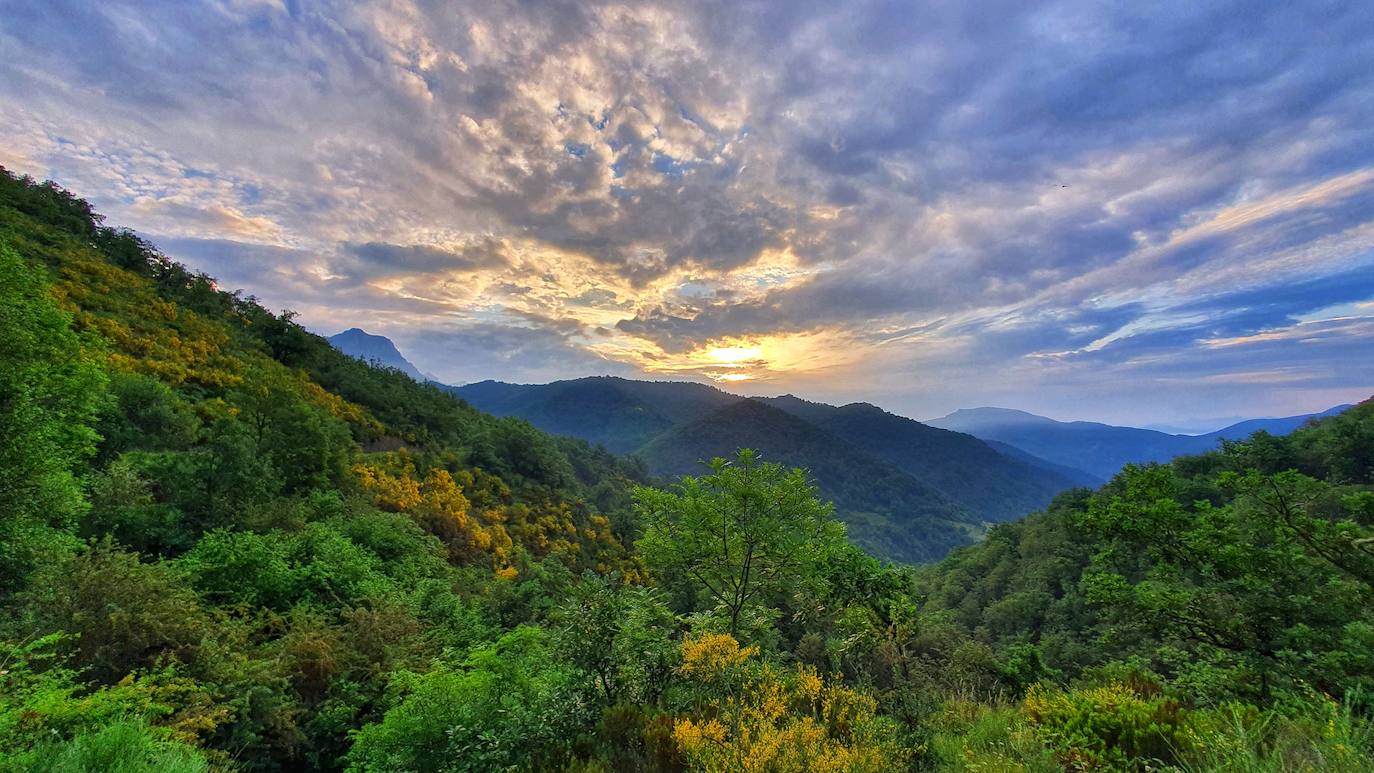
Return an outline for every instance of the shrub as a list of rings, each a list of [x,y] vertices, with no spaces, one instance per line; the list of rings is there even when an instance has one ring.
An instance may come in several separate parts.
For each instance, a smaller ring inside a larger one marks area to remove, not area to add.
[[[1027,718],[1065,766],[1073,770],[1139,771],[1163,764],[1175,764],[1185,744],[1184,715],[1176,701],[1142,686],[1134,687],[1118,682],[1103,686],[1067,691],[1035,686],[1029,690],[1023,704]]]

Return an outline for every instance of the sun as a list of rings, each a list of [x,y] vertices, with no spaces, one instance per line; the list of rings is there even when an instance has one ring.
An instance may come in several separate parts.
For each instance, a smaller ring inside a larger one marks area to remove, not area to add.
[[[761,348],[757,346],[731,346],[729,347],[717,347],[710,349],[707,353],[708,358],[720,364],[731,365],[750,360],[756,360],[761,358],[762,354]]]

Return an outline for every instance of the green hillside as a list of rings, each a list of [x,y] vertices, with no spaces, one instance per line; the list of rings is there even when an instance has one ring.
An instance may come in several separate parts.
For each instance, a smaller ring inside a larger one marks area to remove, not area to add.
[[[1163,686],[1184,705],[1213,705],[1227,701],[1265,705],[1297,695],[1345,696],[1367,711],[1371,684],[1366,665],[1373,654],[1374,551],[1369,548],[1374,517],[1374,403],[1373,399],[1281,438],[1260,432],[1245,442],[1227,442],[1221,451],[1178,459],[1168,465],[1129,466],[1099,491],[1078,490],[1059,497],[1046,512],[992,529],[985,540],[917,573],[916,592],[929,619],[940,619],[994,651],[1027,654],[1025,679],[1098,680],[1108,673],[1130,674]],[[1346,770],[1343,764],[1315,762],[1313,770]]]
[[[705,462],[715,457],[731,458],[741,447],[755,449],[765,457],[810,470],[823,497],[835,501],[838,517],[849,525],[850,538],[880,557],[909,562],[927,561],[942,557],[954,546],[966,544],[978,530],[978,518],[934,488],[797,417],[756,400],[742,400],[696,421],[680,425],[653,440],[637,453],[656,474],[673,477],[703,472]]]
[[[8,696],[0,717],[0,769],[27,769],[45,754],[32,740],[93,728],[127,715],[136,739],[145,720],[159,727],[152,745],[200,744],[216,767],[255,770],[343,767],[350,731],[382,716],[389,674],[423,669],[448,650],[465,651],[545,612],[552,594],[584,570],[638,577],[644,570],[629,550],[632,488],[646,478],[643,468],[576,439],[550,437],[518,419],[494,418],[394,370],[376,369],[337,351],[320,337],[164,257],[130,232],[104,227],[86,203],[51,185],[41,184],[0,174],[0,483],[0,594],[6,614],[1,676]]]
[[[790,422],[743,406],[750,400],[699,383],[638,381],[611,377],[594,377],[536,385],[517,385],[486,381],[448,389],[485,411],[524,418],[544,431],[581,438],[615,452],[640,456],[654,475],[671,476],[700,472],[699,462],[746,447],[766,450],[770,458],[812,470],[824,492],[857,530],[854,539],[869,547],[885,545],[876,555],[906,561],[941,557],[950,545],[961,544],[968,534],[967,521],[1006,521],[1045,507],[1055,494],[1082,483],[1084,475],[1068,476],[1047,463],[1032,463],[998,451],[970,435],[934,428],[863,403],[841,408],[794,397],[754,398],[799,420]],[[904,525],[932,519],[962,524],[913,531]],[[834,464],[819,463],[834,456]]]
[[[973,436],[932,427],[864,403],[855,403],[838,408],[789,397],[765,399],[769,404],[799,416],[843,440],[863,447],[866,452],[935,488],[982,519],[997,522],[1015,519],[1045,507],[1057,493],[1075,487],[1076,481],[1055,472],[1037,468],[996,451]]]
[[[703,385],[683,382],[649,382],[602,376],[555,382],[545,385],[520,385],[489,381],[449,388],[450,392],[463,398],[482,410],[498,415],[521,417],[547,432],[581,438],[604,446],[615,453],[630,454],[677,424],[698,419],[718,409],[743,399]]]

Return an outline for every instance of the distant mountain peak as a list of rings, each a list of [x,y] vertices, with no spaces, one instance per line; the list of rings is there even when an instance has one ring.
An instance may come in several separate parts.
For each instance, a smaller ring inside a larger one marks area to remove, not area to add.
[[[861,401],[857,401],[840,406],[839,410],[854,413],[871,413],[895,415],[877,405],[870,403]]]
[[[959,409],[943,417],[926,422],[937,426],[946,423],[968,426],[984,423],[1058,423],[1054,419],[1018,409],[989,406]]]
[[[380,335],[372,334],[358,327],[353,327],[327,338],[328,342],[342,353],[379,366],[398,369],[417,381],[423,382],[427,380],[418,368],[405,358],[390,339]]]

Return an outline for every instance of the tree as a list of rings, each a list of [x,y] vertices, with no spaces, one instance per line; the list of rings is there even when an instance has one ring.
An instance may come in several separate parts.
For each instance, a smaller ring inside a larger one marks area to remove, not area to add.
[[[137,671],[163,661],[188,659],[210,631],[211,621],[182,572],[168,563],[142,563],[136,554],[123,550],[107,540],[92,544],[87,550],[60,563],[45,565],[35,573],[29,588],[17,596],[18,607],[25,612],[23,625],[32,630],[64,631],[72,635],[70,647],[89,679],[110,685]]]
[[[357,731],[353,748],[348,755],[349,770],[358,773],[377,771],[475,771],[561,769],[575,739],[589,727],[594,717],[591,699],[581,688],[579,674],[552,658],[547,635],[539,628],[521,627],[501,637],[496,643],[475,651],[459,664],[438,662],[426,674],[394,673],[391,688],[404,693],[379,721]]]
[[[566,600],[554,611],[552,618],[557,627],[559,650],[562,656],[591,675],[608,706],[622,700],[655,703],[666,685],[676,660],[676,646],[670,637],[677,621],[661,600],[656,589],[621,584],[618,574],[608,578],[588,571],[569,591]]]
[[[0,471],[0,593],[17,589],[21,577],[47,554],[65,531],[87,507],[75,474],[75,465],[94,454],[96,435],[92,427],[103,396],[104,376],[84,352],[67,316],[50,295],[44,278],[8,247],[0,243]]]
[[[741,612],[762,594],[807,577],[818,559],[844,543],[844,527],[832,517],[832,507],[819,501],[803,470],[760,461],[752,450],[743,449],[733,464],[719,457],[710,462],[711,475],[683,478],[673,492],[644,487],[636,491],[636,508],[646,524],[646,534],[637,544],[651,568],[690,578],[728,616],[730,635],[737,635]]]
[[[1157,641],[1160,666],[1179,672],[1177,679],[1203,694],[1258,688],[1255,697],[1268,701],[1274,687],[1312,685],[1334,694],[1357,683],[1374,658],[1368,644],[1368,619],[1374,563],[1364,549],[1367,532],[1347,518],[1323,519],[1310,514],[1331,494],[1329,485],[1290,470],[1274,474],[1223,472],[1215,480],[1231,501],[1218,507],[1203,499],[1189,506],[1179,501],[1180,483],[1170,466],[1128,467],[1120,476],[1121,494],[1096,499],[1078,522],[1103,545],[1083,583],[1088,596],[1113,626],[1113,635],[1124,640]],[[1181,661],[1172,651],[1188,653]]]

